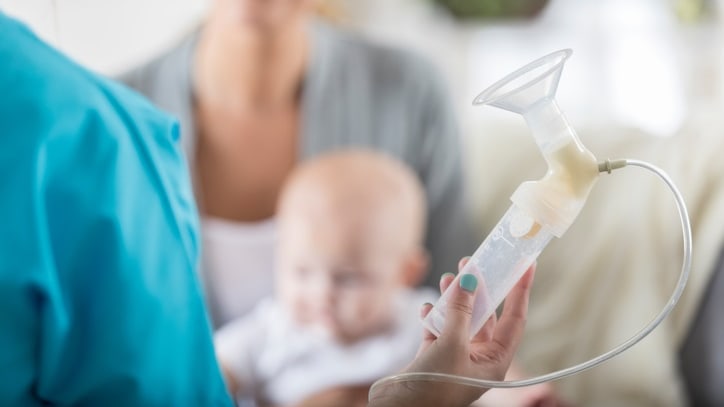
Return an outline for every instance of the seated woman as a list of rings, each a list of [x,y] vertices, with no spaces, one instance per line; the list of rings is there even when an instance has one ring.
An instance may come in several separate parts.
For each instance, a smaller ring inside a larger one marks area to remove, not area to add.
[[[202,215],[203,253],[202,268],[215,327],[246,313],[261,298],[272,292],[273,253],[276,240],[275,203],[283,180],[298,163],[326,151],[354,145],[381,150],[410,164],[424,185],[429,212],[425,245],[432,260],[427,284],[435,286],[443,272],[475,247],[464,197],[460,145],[454,116],[441,80],[427,62],[409,53],[380,46],[315,19],[312,0],[216,0],[205,23],[175,48],[146,65],[126,74],[122,79],[181,120],[182,140],[190,163],[197,198]]]

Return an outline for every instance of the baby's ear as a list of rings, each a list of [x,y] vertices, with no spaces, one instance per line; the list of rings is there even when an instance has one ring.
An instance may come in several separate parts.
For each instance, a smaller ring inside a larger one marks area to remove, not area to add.
[[[427,252],[424,248],[417,248],[407,255],[403,265],[401,280],[402,284],[408,287],[417,287],[422,283],[427,273],[430,261],[429,260],[429,256]]]

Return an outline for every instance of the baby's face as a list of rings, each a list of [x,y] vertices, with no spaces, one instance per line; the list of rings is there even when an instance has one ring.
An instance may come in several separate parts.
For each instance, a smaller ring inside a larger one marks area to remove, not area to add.
[[[280,222],[280,240],[277,276],[278,293],[282,302],[297,322],[306,326],[322,328],[334,336],[338,340],[349,343],[383,330],[392,321],[394,296],[402,285],[402,269],[405,259],[393,245],[387,244],[394,236],[379,236],[380,229],[350,221],[314,220],[300,216],[293,216]]]

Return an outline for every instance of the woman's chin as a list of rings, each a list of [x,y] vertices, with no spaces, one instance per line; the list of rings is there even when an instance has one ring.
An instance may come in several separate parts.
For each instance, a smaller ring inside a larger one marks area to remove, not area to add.
[[[237,22],[240,25],[245,28],[257,30],[274,30],[283,26],[285,19],[279,10],[271,10],[266,6],[258,5],[254,2],[250,2],[249,4],[239,4],[235,13]]]

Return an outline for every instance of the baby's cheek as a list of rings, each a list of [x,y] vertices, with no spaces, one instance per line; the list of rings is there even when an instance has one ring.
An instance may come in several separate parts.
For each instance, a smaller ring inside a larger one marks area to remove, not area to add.
[[[374,324],[381,316],[385,314],[385,301],[377,295],[367,295],[359,299],[360,300],[356,303],[355,312],[355,318],[360,321],[364,321],[366,323]]]
[[[292,318],[298,323],[305,323],[309,322],[310,314],[309,307],[306,303],[303,298],[297,295],[287,295],[284,299],[284,305],[291,315]]]

